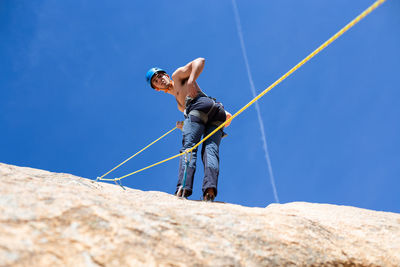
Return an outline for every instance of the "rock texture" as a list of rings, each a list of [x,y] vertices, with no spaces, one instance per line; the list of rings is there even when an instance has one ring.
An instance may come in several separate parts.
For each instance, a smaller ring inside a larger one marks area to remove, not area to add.
[[[229,204],[182,200],[163,192],[145,192],[128,188],[125,192],[118,186],[102,183],[70,175],[0,164],[0,266],[231,266],[400,266],[400,214],[373,211],[353,207],[305,203],[272,204],[265,208],[252,208]]]

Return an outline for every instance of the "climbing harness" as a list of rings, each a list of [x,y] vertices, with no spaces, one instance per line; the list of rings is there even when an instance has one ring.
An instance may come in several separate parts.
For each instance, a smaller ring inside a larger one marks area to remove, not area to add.
[[[221,124],[213,131],[194,146],[191,148],[179,154],[175,155],[163,160],[118,178],[108,179],[103,177],[123,164],[127,161],[135,156],[171,132],[176,129],[176,127],[143,149],[127,160],[120,164],[116,167],[101,177],[97,177],[96,181],[100,180],[105,181],[113,181],[115,182],[158,165],[181,156],[191,152],[231,121],[235,118],[275,87],[310,60],[347,31],[381,5],[387,0],[378,0],[369,7],[325,42],[281,77],[273,83],[234,114],[231,117]]]
[[[199,110],[191,110],[188,115],[189,116],[194,116],[198,118],[205,124],[209,123],[207,124],[211,125],[219,127],[223,122],[224,123],[223,121],[214,121],[208,122],[210,112],[206,113]],[[222,137],[226,137],[227,135],[224,131]],[[214,105],[212,109],[216,106]]]
[[[187,177],[187,172],[191,159],[192,161],[193,151],[190,151],[190,158],[188,161],[188,150],[186,151],[185,152],[184,158],[185,162],[184,177],[182,184],[179,188],[177,193],[177,197],[178,196],[182,198],[185,198],[186,194],[186,188],[185,190]]]
[[[187,97],[185,102],[186,108],[183,113],[184,113],[185,118],[187,118],[191,116],[193,116],[197,118],[205,125],[220,126],[225,121],[213,120],[209,121],[211,117],[212,119],[218,110],[218,108],[220,108],[224,109],[224,107],[222,103],[217,101],[216,99],[210,96],[207,96],[204,92],[200,91],[199,95],[195,98],[194,99],[190,98]],[[187,111],[188,106],[192,103],[192,102],[201,97],[206,97],[211,100],[213,104],[207,113],[197,109],[190,110],[188,114]],[[228,135],[222,130],[222,138],[226,137]]]

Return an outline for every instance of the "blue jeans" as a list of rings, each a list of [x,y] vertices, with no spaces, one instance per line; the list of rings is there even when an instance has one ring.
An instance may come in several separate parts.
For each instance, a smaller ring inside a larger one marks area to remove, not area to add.
[[[217,194],[217,189],[219,170],[219,147],[223,131],[221,129],[202,144],[201,154],[204,167],[204,177],[202,189],[203,195],[208,188],[213,188],[215,192],[215,197]],[[182,129],[183,137],[181,153],[194,146],[200,141],[202,136],[206,136],[216,129],[217,126],[192,121],[189,115],[189,117],[185,119],[184,124]],[[192,157],[190,161],[190,153],[187,155],[190,162],[187,171],[187,176],[186,183],[184,188],[189,196],[192,194],[194,176],[196,168],[197,152],[197,148],[192,151]],[[180,157],[179,168],[179,176],[176,192],[177,192],[183,183],[185,167],[185,155]]]

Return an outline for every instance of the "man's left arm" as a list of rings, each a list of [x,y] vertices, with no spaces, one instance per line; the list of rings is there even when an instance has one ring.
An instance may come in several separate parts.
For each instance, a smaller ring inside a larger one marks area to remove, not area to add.
[[[196,85],[196,81],[199,76],[204,68],[205,60],[204,58],[198,58],[194,60],[193,60],[183,67],[179,68],[173,73],[172,78],[174,79],[178,79],[182,80],[187,79],[188,93],[189,97],[193,97],[197,96],[198,92],[198,88]]]

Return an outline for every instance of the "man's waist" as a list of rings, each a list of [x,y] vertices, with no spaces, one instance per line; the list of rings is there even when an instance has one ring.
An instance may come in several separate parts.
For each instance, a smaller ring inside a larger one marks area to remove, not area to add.
[[[196,97],[193,98],[189,96],[186,96],[185,101],[185,108],[189,107],[187,106],[189,105],[196,100],[202,97],[208,97],[204,92],[200,91],[199,92]]]

